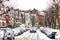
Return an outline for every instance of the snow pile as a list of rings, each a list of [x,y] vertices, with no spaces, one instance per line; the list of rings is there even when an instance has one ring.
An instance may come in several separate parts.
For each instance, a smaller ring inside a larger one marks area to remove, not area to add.
[[[26,32],[21,35],[15,37],[15,40],[23,40],[25,36],[27,36],[29,33],[29,31]]]
[[[53,40],[49,38],[45,35],[46,34],[41,33],[38,29],[37,32],[38,36],[38,40]]]

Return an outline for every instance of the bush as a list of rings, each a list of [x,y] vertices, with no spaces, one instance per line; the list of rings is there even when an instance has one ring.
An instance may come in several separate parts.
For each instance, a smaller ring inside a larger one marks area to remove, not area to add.
[[[8,25],[5,27],[12,28],[12,25]]]

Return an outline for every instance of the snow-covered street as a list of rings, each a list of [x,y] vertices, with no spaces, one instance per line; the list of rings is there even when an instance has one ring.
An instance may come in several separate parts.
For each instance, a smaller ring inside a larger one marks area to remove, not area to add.
[[[30,33],[30,30],[26,32],[19,36],[17,36],[16,35],[15,40],[55,40],[53,39],[48,38],[45,34],[40,31],[39,30],[38,28],[36,33]]]
[[[60,0],[0,0],[0,40],[60,40]]]

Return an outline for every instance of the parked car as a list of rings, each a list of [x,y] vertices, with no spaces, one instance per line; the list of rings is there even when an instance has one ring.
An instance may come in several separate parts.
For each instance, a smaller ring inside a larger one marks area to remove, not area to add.
[[[30,30],[32,28],[26,28],[26,31]]]
[[[17,36],[18,36],[24,33],[25,31],[26,33],[26,28],[21,26],[19,27],[15,27],[17,28],[11,29],[14,31],[14,35]]]
[[[46,27],[42,27],[41,29],[40,27],[40,31],[46,35],[48,37],[52,39],[55,39],[55,35],[57,31],[54,29]]]
[[[26,25],[25,24],[21,24],[19,27],[21,31],[27,32],[26,31]]]
[[[37,27],[33,27],[30,29],[30,33],[36,33]]]
[[[60,30],[56,32],[58,33],[55,34],[55,40],[60,40]]]
[[[13,33],[12,29],[8,28],[2,28],[0,29],[5,31],[5,33],[4,40],[14,40],[15,39],[14,32]]]
[[[43,31],[44,27],[41,27],[39,28],[41,32]]]
[[[46,33],[49,29],[50,28],[44,27],[40,27],[40,30],[41,32],[46,34]]]
[[[20,31],[25,31],[27,29],[25,27],[21,26],[19,27]]]
[[[20,33],[20,29],[16,28],[11,30],[13,31],[15,36],[16,36]]]
[[[4,30],[0,30],[0,40],[4,40],[5,35],[5,31]]]

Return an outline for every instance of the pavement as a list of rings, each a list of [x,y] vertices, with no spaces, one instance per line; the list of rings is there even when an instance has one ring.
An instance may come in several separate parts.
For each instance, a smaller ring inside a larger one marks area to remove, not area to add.
[[[25,32],[21,35],[15,37],[15,40],[55,40],[53,39],[48,38],[45,34],[39,31],[39,28],[36,33],[30,33],[30,30],[26,32]]]

